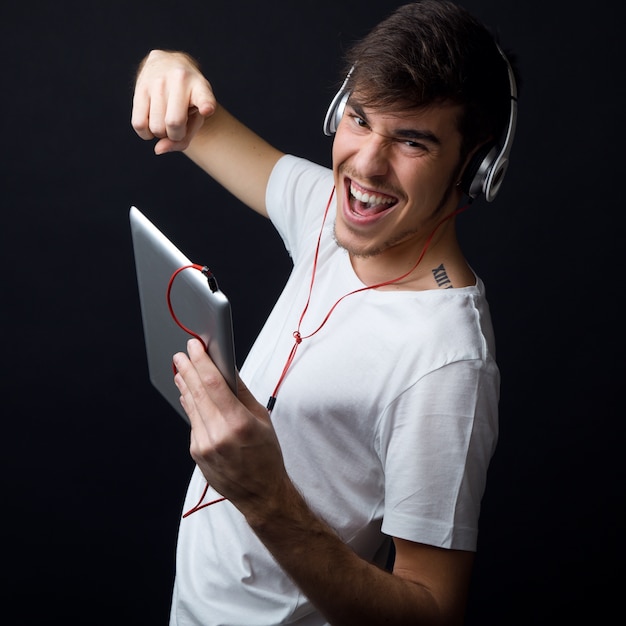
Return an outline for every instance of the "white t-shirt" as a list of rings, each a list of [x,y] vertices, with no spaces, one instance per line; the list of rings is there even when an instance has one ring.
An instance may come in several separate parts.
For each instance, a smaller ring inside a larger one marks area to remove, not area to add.
[[[321,517],[364,559],[376,561],[389,535],[451,549],[476,549],[479,512],[489,462],[496,444],[499,381],[490,316],[481,281],[472,287],[423,291],[364,291],[340,298],[364,286],[353,271],[348,254],[337,246],[332,236],[335,208],[334,199],[321,238],[314,287],[300,330],[303,339],[278,393],[272,417],[289,475],[315,513]],[[181,519],[177,553],[177,571],[170,624],[266,626],[277,624],[324,625],[325,621],[282,571],[230,502],[222,502]],[[293,272],[244,364],[240,375],[260,402],[266,402],[277,383],[295,341],[293,337],[309,294],[315,250],[333,181],[331,170],[292,156],[284,156],[274,168],[267,191],[267,209],[294,262]],[[206,483],[197,468],[191,480],[185,504],[186,510],[196,505]],[[218,495],[210,489],[207,500]]]

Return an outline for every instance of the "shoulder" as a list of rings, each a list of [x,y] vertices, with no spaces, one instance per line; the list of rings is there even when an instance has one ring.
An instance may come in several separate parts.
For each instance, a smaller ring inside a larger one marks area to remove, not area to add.
[[[292,155],[285,155],[278,160],[271,173],[267,190],[268,204],[277,197],[283,197],[285,191],[291,189],[295,194],[300,189],[314,190],[319,185],[327,187],[332,183],[332,170],[326,167],[303,158]]]
[[[322,216],[330,195],[334,187],[332,170],[303,158],[285,154],[275,165],[270,176],[266,193],[266,206],[269,217],[287,244],[288,250],[303,236],[313,228],[319,228],[319,217]]]

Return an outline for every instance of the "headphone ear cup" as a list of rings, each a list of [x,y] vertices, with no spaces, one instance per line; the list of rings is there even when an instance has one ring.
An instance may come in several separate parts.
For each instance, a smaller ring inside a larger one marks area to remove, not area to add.
[[[495,141],[478,149],[466,167],[459,182],[460,189],[472,200],[484,193],[486,201],[490,202],[494,200],[500,188],[505,173],[508,167],[510,153],[515,133],[517,117],[517,88],[514,71],[508,59],[497,43],[496,44],[499,52],[506,64],[509,81],[510,101],[509,121],[503,143],[500,147]]]
[[[342,118],[350,92],[342,89],[336,94],[331,103],[326,114],[323,127],[324,133],[328,136],[333,135],[336,131]]]
[[[350,78],[354,70],[354,65],[348,73],[343,82],[341,87],[334,97],[330,104],[325,117],[323,126],[323,130],[326,135],[329,136],[333,135],[336,131],[343,116],[346,104],[351,92],[347,86]]]
[[[493,142],[478,149],[472,157],[465,169],[461,178],[460,185],[461,190],[473,200],[480,195],[483,190],[485,181],[490,171],[497,156],[497,147]]]

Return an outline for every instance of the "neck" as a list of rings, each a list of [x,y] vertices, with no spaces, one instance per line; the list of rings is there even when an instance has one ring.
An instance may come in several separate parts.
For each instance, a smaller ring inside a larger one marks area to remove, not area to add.
[[[452,273],[457,277],[455,286],[466,286],[474,283],[474,277],[462,254],[456,234],[454,217],[468,207],[464,206],[435,222],[428,236],[417,238],[412,237],[375,254],[367,256],[350,255],[351,264],[357,276],[366,285],[383,289],[420,290],[437,288],[441,281],[436,281],[437,271],[442,265],[446,272]]]

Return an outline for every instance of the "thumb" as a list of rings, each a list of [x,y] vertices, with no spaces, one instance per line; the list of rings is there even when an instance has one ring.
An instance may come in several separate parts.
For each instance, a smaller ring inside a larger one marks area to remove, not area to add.
[[[254,397],[237,372],[236,374],[237,378],[237,398],[253,415],[262,421],[268,423],[270,422],[268,410]]]

